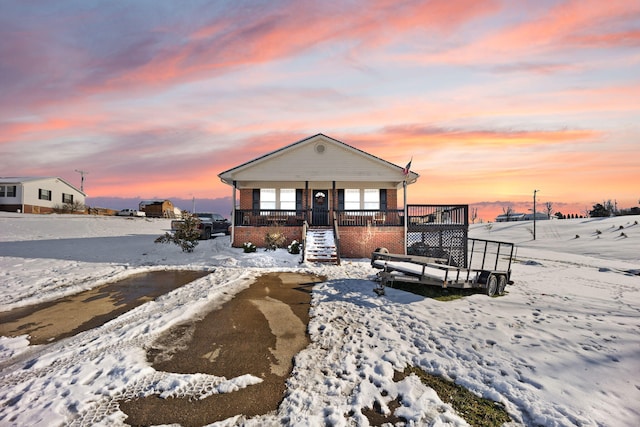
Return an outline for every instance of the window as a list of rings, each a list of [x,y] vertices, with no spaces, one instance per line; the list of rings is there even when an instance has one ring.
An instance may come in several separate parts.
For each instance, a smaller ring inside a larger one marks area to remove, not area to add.
[[[0,197],[15,197],[16,195],[16,186],[14,185],[0,185]]]
[[[358,210],[362,209],[369,210],[379,210],[381,205],[380,200],[380,189],[344,189],[344,210]]]
[[[376,210],[380,209],[380,190],[376,189],[364,189],[364,209],[371,210]]]
[[[285,189],[263,188],[260,191],[260,209],[263,210],[275,209],[290,210],[296,210],[296,189]]]
[[[14,185],[0,185],[0,197],[15,197],[16,195],[16,186]]]
[[[62,202],[66,204],[73,204],[73,195],[71,194],[62,193]]]
[[[42,200],[46,200],[51,201],[51,190],[39,189],[39,199]]]
[[[260,191],[260,209],[264,210],[265,209],[276,209],[276,189],[268,188],[261,188]]]
[[[296,193],[295,189],[280,189],[280,209],[289,210],[296,210]]]
[[[344,206],[345,210],[356,210],[360,209],[360,189],[345,189],[344,193],[345,197]]]

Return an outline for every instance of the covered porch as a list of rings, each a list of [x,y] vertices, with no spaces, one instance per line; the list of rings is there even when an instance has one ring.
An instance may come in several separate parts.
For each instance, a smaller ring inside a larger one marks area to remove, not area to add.
[[[317,228],[333,229],[340,255],[344,257],[368,257],[372,250],[380,246],[391,247],[400,252],[404,251],[405,234],[404,203],[397,202],[400,195],[406,200],[406,187],[417,180],[418,174],[319,133],[219,174],[222,181],[232,186],[233,211],[232,216],[232,245],[239,248],[247,241],[259,246],[264,242],[265,235],[271,229],[284,233],[289,241],[295,240],[304,241],[306,229]]]

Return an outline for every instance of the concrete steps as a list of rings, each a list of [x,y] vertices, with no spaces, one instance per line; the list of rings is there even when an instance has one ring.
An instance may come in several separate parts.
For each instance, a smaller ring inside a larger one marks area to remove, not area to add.
[[[339,260],[335,243],[333,232],[334,231],[330,229],[311,228],[307,230],[306,238],[305,257],[305,261],[316,262],[325,262],[338,264]]]

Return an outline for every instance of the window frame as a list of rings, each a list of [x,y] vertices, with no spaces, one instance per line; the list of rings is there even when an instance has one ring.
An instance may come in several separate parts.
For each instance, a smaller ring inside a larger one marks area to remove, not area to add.
[[[297,190],[294,188],[260,188],[259,201],[259,206],[260,210],[281,210],[296,211],[297,199]],[[283,195],[287,195],[284,198]]]
[[[52,192],[53,191],[40,188],[39,187],[38,195],[38,199],[40,200],[51,201],[52,199]]]
[[[362,210],[375,211],[380,210],[382,205],[381,201],[380,192],[381,190],[377,188],[363,188],[357,189],[351,188],[344,188],[344,210],[348,211],[351,210]],[[355,196],[357,193],[357,202]]]

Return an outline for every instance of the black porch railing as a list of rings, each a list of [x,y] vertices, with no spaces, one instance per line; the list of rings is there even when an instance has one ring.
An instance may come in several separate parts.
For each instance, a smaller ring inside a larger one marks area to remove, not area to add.
[[[404,210],[333,210],[335,211],[313,209],[301,210],[276,210],[270,209],[256,210],[250,209],[248,210],[236,210],[235,222],[236,226],[291,226],[296,227],[302,225],[305,219],[310,226],[331,226],[334,213],[337,225],[341,227],[354,226],[404,226]]]
[[[294,226],[298,227],[301,226],[307,217],[307,211],[303,210],[275,210],[271,209],[267,210],[235,210],[235,225],[240,226]]]
[[[381,227],[390,226],[402,226],[404,223],[404,211],[400,209],[398,210],[342,210],[336,211],[337,220],[338,226],[377,226]]]
[[[408,228],[420,230],[424,227],[443,227],[452,226],[456,228],[460,226],[469,226],[468,215],[468,205],[407,205],[407,215],[409,219]]]
[[[371,210],[342,210],[310,209],[291,210],[265,209],[245,209],[235,211],[235,225],[240,226],[301,226],[305,220],[311,226],[331,226],[335,214],[337,226],[344,227],[375,226],[379,227],[394,226],[404,226],[404,209]],[[468,227],[468,205],[407,205],[408,231],[424,231],[428,229],[456,229]]]

